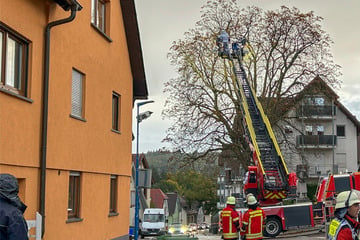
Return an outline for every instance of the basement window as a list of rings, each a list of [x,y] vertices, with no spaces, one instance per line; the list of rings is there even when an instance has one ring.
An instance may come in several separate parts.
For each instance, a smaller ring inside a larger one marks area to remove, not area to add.
[[[109,215],[111,216],[118,215],[117,212],[117,205],[118,199],[117,195],[118,184],[118,180],[117,176],[113,175],[110,178],[110,200]]]
[[[81,187],[80,182],[81,184],[81,176],[80,172],[70,172],[69,181],[69,185],[68,206],[68,221],[75,220],[75,221],[80,220],[80,203]]]

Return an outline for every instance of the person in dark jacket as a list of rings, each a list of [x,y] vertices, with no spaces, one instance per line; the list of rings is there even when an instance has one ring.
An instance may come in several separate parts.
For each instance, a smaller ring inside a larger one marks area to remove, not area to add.
[[[20,199],[18,195],[19,188],[17,179],[13,175],[5,173],[1,173],[0,176],[0,240],[28,240],[28,229],[27,224],[23,216],[26,206]]]

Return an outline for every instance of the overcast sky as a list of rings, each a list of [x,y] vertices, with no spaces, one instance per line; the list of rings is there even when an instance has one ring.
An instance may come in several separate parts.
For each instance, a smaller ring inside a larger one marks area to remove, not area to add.
[[[164,107],[165,97],[163,90],[165,82],[177,76],[174,67],[170,63],[166,56],[173,42],[183,38],[184,32],[195,27],[196,21],[200,20],[200,8],[209,0],[135,0],[138,21],[145,69],[149,93],[149,98],[156,102],[141,106],[140,112],[149,111],[154,112],[151,117],[140,123],[139,140],[139,152],[144,152],[172,147],[161,142],[165,135],[166,130],[171,124],[168,119],[162,119],[161,114]],[[341,65],[343,76],[339,79],[343,82],[341,89],[336,91],[340,98],[340,102],[354,114],[360,120],[360,32],[359,28],[360,18],[360,0],[347,0],[343,1],[333,0],[238,0],[238,4],[245,7],[251,5],[257,6],[266,9],[278,9],[282,5],[299,8],[303,12],[314,11],[316,15],[323,17],[323,29],[330,35],[334,42],[332,49],[335,63]],[[133,132],[136,136],[136,106],[134,110]],[[133,153],[136,153],[136,141],[133,141]]]

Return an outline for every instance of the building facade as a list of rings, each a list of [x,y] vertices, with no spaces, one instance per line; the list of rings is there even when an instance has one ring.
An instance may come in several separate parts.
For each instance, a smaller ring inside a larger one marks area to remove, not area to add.
[[[358,171],[359,155],[359,141],[360,123],[356,118],[345,106],[340,103],[339,98],[336,94],[320,77],[316,77],[298,96],[296,100],[297,104],[287,112],[287,116],[281,124],[281,128],[277,131],[284,159],[286,160],[289,171],[296,172],[301,183],[317,183],[320,176],[327,176],[329,173],[338,174]],[[299,187],[301,191],[300,196],[306,197],[303,187]]]
[[[92,0],[86,1],[66,0],[0,0],[0,172],[12,173],[18,178],[21,198],[28,207],[24,217],[28,220],[33,220],[37,211],[43,216],[42,239],[128,239],[131,167],[132,121],[133,102],[137,99],[147,99],[147,91],[134,4],[134,0],[108,1]]]

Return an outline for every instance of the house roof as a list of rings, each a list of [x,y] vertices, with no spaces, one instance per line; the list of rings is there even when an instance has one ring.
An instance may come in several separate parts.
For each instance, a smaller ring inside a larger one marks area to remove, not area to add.
[[[140,155],[139,153],[139,166],[143,166],[143,168],[148,169],[149,167],[148,161],[147,160],[145,154],[141,153]],[[136,154],[132,154],[132,161],[134,164],[135,166],[136,160]]]
[[[120,3],[122,12],[125,31],[127,42],[130,61],[133,79],[133,102],[137,99],[148,99],[148,92],[145,74],[140,37],[138,26],[137,17],[134,0],[120,0]]]
[[[303,98],[305,94],[306,95],[310,93],[311,94],[318,92],[327,96],[332,99],[336,99],[336,101],[339,97],[332,89],[320,76],[316,76],[315,78],[304,87],[304,89],[297,94],[297,98]]]
[[[151,202],[153,203],[155,208],[163,208],[163,204],[165,199],[168,199],[168,197],[163,193],[161,189],[151,189],[151,193],[150,194],[151,198]]]
[[[169,215],[173,215],[174,214],[177,202],[177,198],[178,194],[175,192],[171,193],[166,193],[166,194],[168,198],[168,203]]]

